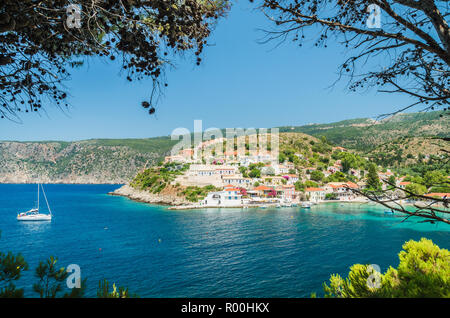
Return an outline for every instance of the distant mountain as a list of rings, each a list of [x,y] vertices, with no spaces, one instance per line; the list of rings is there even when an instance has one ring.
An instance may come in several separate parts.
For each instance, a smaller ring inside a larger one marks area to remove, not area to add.
[[[145,167],[150,167],[163,158],[177,142],[166,137],[143,139],[99,139],[71,142],[52,141],[30,142],[0,141],[0,183],[32,183],[36,182],[59,183],[126,183]],[[420,155],[435,154],[437,148],[445,146],[446,141],[438,141],[439,146],[432,146],[430,139],[421,137],[433,136],[450,137],[450,128],[449,116],[440,117],[441,112],[401,114],[379,122],[367,118],[347,120],[328,124],[314,124],[294,127],[288,126],[280,127],[280,132],[299,133],[303,134],[286,134],[280,136],[280,150],[289,152],[293,149],[305,149],[305,155],[312,152],[327,153],[329,149],[316,138],[323,136],[336,145],[355,150],[381,163],[391,164],[397,163],[402,165],[416,159]]]
[[[450,137],[450,119],[447,113],[442,116],[443,111],[436,111],[434,112],[408,113],[402,113],[387,119],[377,121],[367,118],[353,119],[327,124],[313,124],[301,126],[287,126],[279,127],[281,132],[300,132],[317,137],[324,136],[330,141],[339,146],[366,152],[373,150],[378,146],[390,140],[398,139],[400,137]]]
[[[167,137],[144,139],[101,139],[70,142],[53,141],[39,142],[14,142],[8,141],[0,142],[0,183],[33,183],[37,181],[45,183],[125,183],[135,176],[140,169],[153,164],[167,153],[176,142]]]

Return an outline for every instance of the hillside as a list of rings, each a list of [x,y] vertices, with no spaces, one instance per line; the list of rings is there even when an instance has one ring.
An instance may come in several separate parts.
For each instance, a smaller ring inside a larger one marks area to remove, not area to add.
[[[324,136],[333,143],[339,146],[366,152],[370,151],[382,144],[400,137],[424,137],[429,136],[450,137],[450,119],[448,115],[441,117],[442,111],[435,111],[437,112],[399,114],[393,117],[379,121],[367,118],[353,119],[327,124],[314,124],[302,126],[287,126],[279,127],[281,132],[300,132],[317,137]]]
[[[428,137],[401,137],[381,144],[367,154],[368,157],[378,164],[387,167],[408,167],[417,165],[430,164],[430,158],[442,163],[444,166],[445,162],[442,158],[447,157],[450,152],[450,143],[444,140]]]
[[[124,183],[131,179],[141,169],[146,165],[150,166],[163,157],[170,149],[175,142],[171,141],[168,137],[145,139],[104,139],[69,142],[52,141],[46,142],[0,142],[0,183],[32,183],[37,181],[52,183]]]
[[[404,167],[422,162],[423,156],[438,155],[439,148],[448,149],[448,142],[431,138],[428,136],[437,136],[450,137],[449,116],[440,117],[441,112],[400,114],[392,118],[378,122],[365,118],[348,120],[327,124],[316,124],[293,127],[288,126],[280,127],[280,145],[281,155],[293,162],[300,168],[308,166],[325,168],[337,158],[330,158],[334,148],[328,143],[358,151],[363,157],[369,157],[382,166]],[[125,183],[132,179],[142,168],[151,166],[164,157],[176,142],[167,137],[159,137],[144,139],[99,139],[71,142],[52,141],[38,142],[30,142],[0,141],[0,183],[30,183],[38,181],[52,183]]]

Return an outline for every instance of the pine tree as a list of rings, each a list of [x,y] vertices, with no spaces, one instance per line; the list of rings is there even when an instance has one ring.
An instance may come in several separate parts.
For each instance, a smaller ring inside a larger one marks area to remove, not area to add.
[[[369,165],[367,178],[366,185],[369,190],[376,191],[381,189],[381,183],[378,176],[377,172],[377,168],[375,164],[373,164],[373,163]]]
[[[14,255],[10,251],[6,254],[0,252],[0,298],[19,298],[23,297],[23,289],[17,289],[13,282],[18,280],[21,276],[22,271],[28,270],[28,265],[21,254]]]

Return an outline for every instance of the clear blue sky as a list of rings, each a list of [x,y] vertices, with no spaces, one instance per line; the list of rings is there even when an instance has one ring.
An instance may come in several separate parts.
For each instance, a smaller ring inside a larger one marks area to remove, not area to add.
[[[328,49],[314,48],[312,41],[300,48],[290,41],[275,48],[275,43],[257,44],[264,34],[258,30],[272,27],[261,13],[253,10],[254,6],[247,1],[242,1],[234,5],[228,17],[221,20],[202,56],[203,61],[200,66],[195,66],[195,56],[188,55],[176,61],[177,67],[167,72],[168,86],[157,108],[156,116],[150,116],[140,105],[141,101],[150,95],[151,81],[129,83],[119,73],[119,65],[94,59],[86,66],[72,72],[72,80],[66,84],[71,94],[70,102],[72,106],[69,112],[64,113],[55,107],[47,107],[47,116],[40,117],[35,114],[22,115],[22,125],[4,120],[0,121],[0,140],[77,140],[95,138],[141,138],[168,135],[177,127],[185,127],[193,131],[193,119],[203,119],[203,128],[214,127],[223,128],[242,127],[267,128],[284,125],[301,125],[309,123],[323,123],[359,117],[371,117],[400,108],[411,101],[406,97],[388,94],[377,94],[374,90],[366,93],[349,93],[343,82],[331,89],[327,88],[337,79],[337,67],[344,60],[347,53],[343,47],[330,45]]]

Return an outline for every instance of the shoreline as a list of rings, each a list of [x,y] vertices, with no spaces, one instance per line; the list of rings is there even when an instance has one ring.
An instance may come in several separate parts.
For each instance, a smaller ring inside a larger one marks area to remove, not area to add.
[[[191,204],[193,203],[188,201],[183,197],[179,197],[174,195],[166,194],[154,194],[147,191],[139,190],[132,187],[128,184],[126,184],[114,191],[108,193],[108,195],[115,196],[121,196],[137,202],[162,205],[167,206],[181,206]]]
[[[126,184],[125,183],[121,183],[101,182],[100,183],[96,182],[85,183],[77,182],[46,182],[42,183],[42,182],[39,184],[50,185],[118,185],[122,186]],[[33,185],[37,184],[37,182],[0,182],[0,185],[29,185],[27,184]]]

